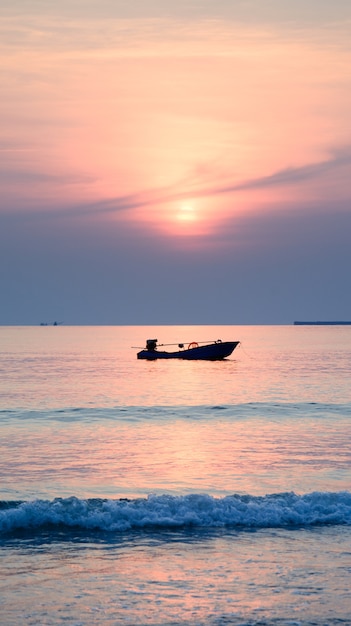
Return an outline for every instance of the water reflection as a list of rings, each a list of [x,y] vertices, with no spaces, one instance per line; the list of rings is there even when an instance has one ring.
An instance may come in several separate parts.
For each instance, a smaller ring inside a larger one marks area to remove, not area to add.
[[[45,623],[48,615],[60,615],[61,619],[68,620],[73,606],[81,622],[87,625],[101,620],[108,624],[149,624],[162,623],[231,624],[256,623],[260,620],[271,624],[275,618],[281,623],[304,623],[333,624],[336,617],[339,623],[348,623],[349,609],[349,553],[351,540],[349,528],[332,529],[324,528],[317,531],[266,530],[253,533],[217,533],[192,539],[190,534],[178,533],[172,538],[159,535],[157,539],[144,535],[124,544],[115,539],[100,542],[96,534],[90,544],[88,537],[82,542],[74,537],[41,544],[23,543],[14,547],[21,560],[21,572],[14,570],[11,545],[1,552],[2,591],[6,596],[6,610],[13,615],[27,615],[28,622]]]
[[[251,402],[286,402],[317,401],[338,402],[351,401],[349,374],[351,359],[351,328],[257,327],[78,327],[0,328],[3,350],[0,356],[1,377],[0,388],[6,408],[40,406],[49,408],[129,405],[215,405]],[[209,339],[240,340],[241,344],[229,359],[221,362],[136,361],[136,351],[131,346],[143,346],[148,336],[157,336],[170,343],[180,341]]]
[[[350,480],[351,426],[348,418],[340,419],[330,427],[324,420],[322,429],[320,419],[303,414],[300,419],[294,421],[263,414],[234,420],[225,410],[207,409],[212,415],[210,419],[191,419],[191,409],[185,409],[182,419],[169,415],[167,420],[149,419],[123,422],[107,419],[76,421],[38,420],[17,422],[13,428],[10,423],[2,428],[3,451],[0,463],[0,476],[6,476],[6,497],[18,498],[18,487],[26,497],[76,496],[81,497],[113,497],[146,495],[150,493],[163,493],[182,494],[198,492],[220,496],[235,493],[248,493],[260,495],[271,492],[290,491],[304,493],[316,490],[341,490],[349,488]]]

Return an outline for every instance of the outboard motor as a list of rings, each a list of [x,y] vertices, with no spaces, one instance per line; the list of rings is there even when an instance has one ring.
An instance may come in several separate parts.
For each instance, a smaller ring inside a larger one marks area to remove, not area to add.
[[[151,352],[155,351],[157,346],[157,339],[148,339],[146,342],[146,349]]]

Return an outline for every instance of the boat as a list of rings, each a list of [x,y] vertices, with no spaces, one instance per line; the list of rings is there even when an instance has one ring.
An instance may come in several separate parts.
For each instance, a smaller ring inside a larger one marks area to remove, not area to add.
[[[169,359],[198,360],[221,360],[226,358],[231,355],[240,342],[238,341],[224,341],[218,340],[210,342],[201,342],[202,346],[197,342],[191,342],[185,347],[184,343],[174,344],[158,344],[158,339],[148,339],[146,342],[146,348],[137,353],[137,358],[146,360]],[[168,346],[177,345],[178,350],[170,352],[158,349],[161,347]]]

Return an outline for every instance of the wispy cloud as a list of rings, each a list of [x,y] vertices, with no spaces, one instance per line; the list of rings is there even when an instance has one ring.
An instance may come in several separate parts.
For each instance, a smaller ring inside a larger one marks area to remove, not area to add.
[[[263,189],[269,187],[297,186],[302,183],[315,179],[328,173],[351,165],[351,146],[334,152],[328,159],[300,166],[285,168],[265,176],[221,185],[203,186],[201,182],[194,179],[193,182],[177,183],[171,186],[148,191],[135,195],[112,199],[105,202],[104,206],[105,210],[114,210],[114,202],[118,208],[135,208],[184,199],[190,199],[210,197],[244,191]]]
[[[295,167],[284,168],[266,176],[221,185],[203,186],[200,181],[177,183],[171,186],[142,192],[137,194],[114,198],[90,205],[86,208],[88,212],[96,210],[107,211],[128,210],[168,202],[180,200],[201,198],[236,193],[236,192],[262,189],[272,187],[296,186],[307,181],[316,179],[329,173],[351,165],[351,146],[336,151],[326,160]]]
[[[263,189],[269,187],[279,187],[287,185],[296,185],[306,181],[311,180],[327,173],[345,166],[351,165],[351,148],[347,148],[336,152],[329,159],[301,166],[284,168],[266,176],[251,179],[230,185],[214,188],[204,195],[215,195],[245,190]]]
[[[84,202],[57,207],[45,212],[34,211],[43,217],[72,217],[113,213],[130,213],[137,209],[183,200],[209,198],[217,196],[234,194],[243,191],[253,191],[268,188],[296,187],[309,181],[316,180],[329,174],[351,166],[351,147],[346,147],[334,151],[328,159],[300,166],[284,168],[265,176],[222,184],[205,185],[199,174],[168,186],[145,190],[136,193],[88,202]],[[55,180],[57,182],[61,179],[57,176],[32,174],[32,172],[21,172],[22,181],[41,178],[42,182]],[[83,180],[72,176],[67,182],[71,184]],[[33,211],[28,211],[27,215],[33,215]]]
[[[67,175],[67,172],[61,175],[41,171],[37,171],[22,169],[7,168],[2,167],[0,171],[0,183],[9,183],[17,185],[21,185],[29,183],[38,183],[40,184],[53,183],[57,185],[70,185],[94,182],[95,179],[91,176],[80,174],[73,174]],[[27,151],[24,149],[19,149],[11,150],[9,148],[9,152],[13,151],[17,152]]]

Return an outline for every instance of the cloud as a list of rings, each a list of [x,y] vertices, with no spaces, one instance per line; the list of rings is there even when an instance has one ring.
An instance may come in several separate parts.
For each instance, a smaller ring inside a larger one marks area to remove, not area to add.
[[[0,47],[7,46],[11,49],[24,49],[33,51],[54,50],[69,53],[71,61],[75,52],[79,58],[82,53],[88,55],[100,52],[101,56],[113,56],[117,54],[140,55],[144,58],[147,53],[147,44],[151,44],[150,54],[183,55],[188,56],[195,40],[200,44],[200,54],[207,54],[212,33],[215,37],[215,45],[211,54],[216,49],[225,55],[232,48],[233,38],[236,42],[240,36],[239,31],[246,28],[245,38],[250,42],[257,37],[280,39],[283,31],[285,40],[300,41],[311,37],[324,43],[337,41],[348,47],[351,18],[351,6],[349,0],[308,0],[295,0],[292,4],[291,0],[253,0],[249,2],[237,0],[202,0],[198,2],[161,0],[136,0],[130,3],[123,0],[63,0],[59,3],[48,2],[44,3],[40,0],[14,0],[1,8]],[[191,47],[185,45],[187,41],[193,42]]]
[[[61,175],[49,173],[37,170],[36,171],[21,169],[6,168],[2,167],[0,171],[0,183],[13,183],[17,184],[34,183],[49,183],[64,184],[68,185],[95,182],[93,177],[81,174],[75,174],[67,175],[66,173]]]
[[[86,212],[98,210],[109,212],[120,210],[131,210],[136,208],[185,199],[191,199],[230,194],[241,191],[263,189],[269,187],[279,187],[295,185],[321,177],[328,173],[351,165],[351,147],[347,147],[334,152],[329,159],[301,166],[286,168],[265,176],[223,185],[203,186],[195,180],[192,185],[188,180],[184,184],[180,182],[168,187],[151,190],[127,196],[114,198],[86,206]],[[188,189],[179,191],[180,188],[188,185]]]
[[[27,209],[23,214],[32,217],[36,215],[44,218],[88,216],[101,215],[111,213],[123,213],[127,216],[137,209],[188,199],[209,198],[217,196],[234,194],[243,191],[253,191],[268,188],[297,187],[301,184],[324,177],[328,174],[347,168],[351,165],[351,147],[347,146],[333,151],[328,159],[300,166],[285,168],[264,176],[226,184],[203,185],[203,169],[198,171],[196,175],[168,186],[145,190],[136,193],[88,202],[84,202],[52,206],[48,211]],[[5,179],[11,178],[23,181],[36,180],[43,182],[63,182],[70,184],[93,181],[88,177],[74,176],[70,177],[24,171],[15,173],[3,171],[0,176]],[[19,214],[19,212],[11,210],[11,215]],[[210,172],[206,167],[206,178]]]
[[[294,185],[317,178],[327,173],[345,166],[351,165],[351,149],[349,148],[337,153],[326,160],[301,166],[285,168],[265,177],[260,177],[230,185],[213,189],[213,195],[245,190],[263,189],[269,187],[279,187],[287,185]]]
[[[351,165],[351,146],[336,151],[326,160],[295,167],[284,168],[269,175],[222,185],[202,186],[201,181],[194,179],[192,183],[188,180],[183,183],[179,182],[171,186],[143,192],[121,198],[115,198],[86,207],[88,211],[98,208],[103,211],[111,211],[125,209],[131,209],[179,200],[209,197],[233,193],[246,190],[256,190],[271,187],[279,188],[285,186],[298,185],[307,181],[316,179],[329,173]],[[183,187],[182,191],[178,190]]]
[[[190,2],[186,0],[180,0],[176,3],[165,0],[135,0],[135,2],[125,2],[125,0],[61,0],[59,5],[52,3],[44,3],[40,0],[12,0],[11,5],[3,9],[4,13],[27,14],[40,14],[44,12],[52,15],[63,14],[71,18],[77,17],[81,20],[83,14],[89,18],[104,16],[135,19],[140,17],[159,16],[191,18],[197,18],[201,16],[216,17],[221,16],[227,19],[243,20],[253,22],[275,22],[280,23],[296,21],[300,23],[304,21],[315,23],[334,21],[336,16],[340,15],[344,17],[351,16],[350,0],[323,0],[294,0],[294,4],[289,0],[268,0],[264,3],[260,0],[253,0],[249,2],[240,0],[220,0],[214,3],[213,0],[201,0],[201,2]]]

